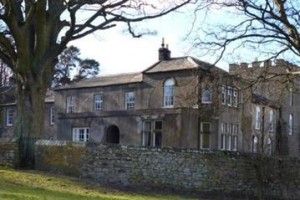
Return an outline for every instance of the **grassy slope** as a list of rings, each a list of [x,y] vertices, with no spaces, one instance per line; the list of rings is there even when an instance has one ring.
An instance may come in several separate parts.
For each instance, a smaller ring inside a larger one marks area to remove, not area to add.
[[[178,199],[186,199],[186,198],[174,195],[160,194],[136,194],[138,193],[120,191],[116,189],[106,188],[102,186],[93,186],[82,183],[74,179],[67,177],[60,177],[39,172],[33,171],[19,171],[7,169],[0,169],[0,199],[3,200],[51,200],[88,200],[112,200],[116,199],[125,200],[148,200],[153,199],[157,200]]]

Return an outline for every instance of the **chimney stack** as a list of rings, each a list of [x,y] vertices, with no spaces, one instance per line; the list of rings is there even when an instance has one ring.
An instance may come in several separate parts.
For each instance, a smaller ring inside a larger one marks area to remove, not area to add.
[[[168,46],[167,44],[165,48],[164,39],[163,37],[162,40],[161,48],[159,48],[159,61],[165,60],[169,60],[171,57],[171,53],[169,49],[168,50]]]

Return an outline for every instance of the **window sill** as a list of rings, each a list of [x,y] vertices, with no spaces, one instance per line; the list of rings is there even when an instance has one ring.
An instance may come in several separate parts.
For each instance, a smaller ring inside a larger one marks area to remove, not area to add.
[[[167,108],[165,109],[174,108],[174,106],[173,106],[164,106],[161,108]]]

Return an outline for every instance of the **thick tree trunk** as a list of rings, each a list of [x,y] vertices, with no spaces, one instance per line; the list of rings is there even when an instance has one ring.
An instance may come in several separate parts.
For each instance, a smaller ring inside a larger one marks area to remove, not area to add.
[[[25,84],[18,83],[17,88],[17,116],[16,127],[15,131],[19,139],[19,166],[23,168],[34,168],[34,157],[35,141],[41,137],[43,129],[44,119],[44,100],[47,87],[44,86],[44,84],[37,80],[35,81],[29,81]]]

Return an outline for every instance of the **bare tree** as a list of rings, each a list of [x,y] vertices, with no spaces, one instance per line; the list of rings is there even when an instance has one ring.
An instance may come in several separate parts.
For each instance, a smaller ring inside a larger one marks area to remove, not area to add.
[[[11,81],[13,77],[13,74],[11,70],[4,62],[0,61],[0,87],[6,87],[11,85]]]
[[[127,23],[128,31],[135,37],[142,36],[132,28],[132,23],[159,17],[169,13],[187,4],[191,0],[175,0],[162,2],[154,0],[153,1],[135,0],[0,0],[0,20],[2,29],[0,33],[0,57],[12,70],[16,77],[17,91],[17,110],[18,114],[16,124],[16,132],[20,139],[21,149],[21,161],[23,165],[33,165],[34,161],[32,145],[25,141],[24,138],[39,138],[43,129],[44,102],[45,94],[53,76],[54,71],[54,67],[57,62],[57,57],[66,47],[69,42],[83,37],[98,30],[103,30],[111,28],[120,23]]]
[[[195,46],[205,48],[209,53],[218,54],[217,62],[223,57],[225,53],[232,54],[232,53],[236,54],[243,49],[248,48],[261,59],[268,60],[287,54],[292,55],[299,61],[300,51],[300,25],[299,21],[300,15],[300,7],[298,2],[291,0],[204,0],[202,1],[198,1],[198,5],[195,11],[196,15],[205,12],[209,13],[213,10],[221,15],[221,13],[226,13],[227,19],[222,19],[218,25],[212,25],[211,29],[207,26],[197,26],[196,22],[193,28],[198,31],[202,31],[204,37],[197,37],[194,43]]]

